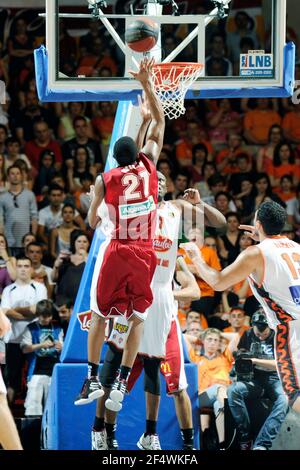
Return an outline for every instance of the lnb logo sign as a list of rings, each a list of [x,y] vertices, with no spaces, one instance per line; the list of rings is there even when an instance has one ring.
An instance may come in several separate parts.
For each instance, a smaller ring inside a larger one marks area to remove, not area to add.
[[[0,79],[0,104],[5,104],[6,102],[6,87],[4,81],[1,81]]]
[[[274,73],[273,62],[273,54],[267,54],[263,51],[248,51],[248,54],[240,54],[240,76],[270,77],[272,77]]]

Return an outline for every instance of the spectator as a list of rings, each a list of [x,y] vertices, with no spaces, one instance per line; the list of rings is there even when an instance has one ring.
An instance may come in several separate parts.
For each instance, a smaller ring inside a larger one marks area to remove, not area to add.
[[[270,168],[270,175],[271,183],[273,188],[278,188],[280,183],[280,178],[285,175],[290,175],[293,179],[294,186],[298,184],[299,178],[299,166],[295,164],[295,154],[291,144],[285,142],[281,142],[275,147],[274,151],[273,164]]]
[[[8,248],[7,241],[4,235],[0,233],[0,298],[4,288],[12,283],[13,280],[15,280],[16,272],[16,260],[14,257],[10,257],[8,253]]]
[[[54,284],[52,280],[52,269],[47,266],[42,264],[43,255],[42,246],[37,242],[35,241],[28,244],[25,249],[25,255],[31,260],[32,264],[32,279],[37,282],[44,284],[47,289],[48,294],[48,298],[52,298],[53,288],[54,288]]]
[[[273,163],[274,151],[275,147],[283,140],[283,132],[282,127],[276,124],[270,127],[269,133],[268,144],[265,146],[259,149],[256,160],[256,168],[258,172],[268,172]]]
[[[69,159],[74,159],[76,150],[79,146],[83,146],[87,148],[89,155],[89,165],[95,165],[97,172],[102,171],[102,156],[100,150],[99,143],[89,137],[89,131],[88,122],[86,118],[82,116],[79,116],[75,118],[73,123],[75,131],[75,137],[64,144],[62,148],[64,158],[64,162]]]
[[[205,316],[201,313],[196,311],[190,310],[186,315],[186,327],[190,330],[189,326],[191,323],[198,322],[200,323],[202,331],[203,331],[208,328],[208,324]]]
[[[74,122],[75,118],[83,116],[85,111],[85,102],[69,102],[67,105],[67,111],[61,116],[58,128],[58,138],[64,141],[68,141],[76,137],[74,126]],[[87,117],[83,117],[86,119],[88,129],[87,133],[88,137],[92,138],[93,133],[90,121]]]
[[[41,241],[48,247],[49,241],[49,236],[51,231],[61,225],[63,221],[62,214],[62,207],[63,209],[65,195],[62,187],[57,184],[51,184],[49,188],[49,202],[51,203],[39,211],[38,228],[38,236]],[[85,225],[82,219],[76,210],[75,215],[74,222],[80,226],[80,228],[85,229]]]
[[[219,191],[215,196],[215,207],[225,216],[230,212],[236,212],[237,210],[231,197],[229,193],[224,191]],[[233,211],[232,209],[233,206]],[[222,230],[223,232],[223,227]]]
[[[248,153],[246,148],[243,145],[243,138],[238,134],[232,133],[228,135],[228,140],[227,147],[222,150],[217,154],[216,159],[216,164],[218,172],[225,175],[229,175],[237,171],[236,162],[238,154],[243,154]]]
[[[233,263],[239,254],[240,250],[239,241],[241,236],[241,232],[239,229],[240,219],[237,213],[233,212],[228,212],[226,215],[227,225],[227,229],[225,234],[218,237],[218,252],[221,259],[222,265],[224,267]]]
[[[232,174],[229,179],[228,188],[229,192],[235,195],[241,193],[241,185],[244,180],[248,181],[253,182],[255,178],[255,174],[251,170],[251,164],[250,159],[248,154],[244,153],[240,153],[236,159],[236,166],[237,172]]]
[[[31,280],[31,271],[32,267],[31,260],[23,256],[19,256],[16,262],[16,281],[4,289],[2,294],[1,305],[3,310],[12,323],[12,333],[7,344],[6,365],[7,370],[8,392],[8,401],[13,404],[15,394],[21,390],[22,372],[24,357],[20,348],[20,344],[24,330],[29,323],[36,318],[36,306],[37,302],[47,298],[47,291],[44,285]]]
[[[288,407],[287,397],[282,388],[276,369],[276,362],[274,356],[274,332],[268,326],[263,309],[259,309],[252,317],[252,328],[244,333],[237,346],[237,350],[243,352],[252,352],[251,358],[246,360],[252,362],[253,371],[241,377],[238,366],[238,361],[236,358],[235,368],[237,372],[237,381],[232,384],[228,389],[228,403],[236,425],[238,433],[238,438],[241,450],[250,450],[252,446],[250,426],[250,421],[245,402],[246,398],[262,400],[262,396],[270,399],[273,405],[270,413],[256,438],[253,449],[260,450],[265,450],[270,449],[273,441],[278,433],[287,413]],[[263,354],[264,358],[257,358]]]
[[[220,150],[227,145],[229,134],[239,134],[242,130],[241,119],[240,114],[232,110],[232,103],[229,99],[225,98],[217,101],[217,109],[215,112],[211,111],[207,116],[208,125],[210,129],[209,132],[209,138],[215,150]]]
[[[185,137],[177,142],[175,145],[176,157],[179,163],[183,167],[190,166],[192,163],[192,149],[194,145],[201,143],[206,144],[206,139],[203,139],[201,135],[201,127],[197,121],[188,121],[186,129]],[[210,143],[208,146],[208,152],[212,152],[212,147]]]
[[[65,204],[63,207],[61,212],[62,216],[62,223],[58,227],[51,230],[50,235],[49,243],[51,256],[55,260],[60,253],[62,252],[69,255],[70,251],[70,240],[71,232],[77,228],[74,222],[75,216],[75,209],[73,205],[69,204]]]
[[[71,254],[67,255],[60,252],[59,255],[54,264],[52,277],[53,281],[57,283],[56,298],[63,294],[67,296],[74,304],[79,287],[80,282],[85,266],[88,254],[89,246],[89,241],[85,233],[79,230],[76,230],[71,233],[70,244]]]
[[[235,16],[234,20],[236,29],[232,32],[229,32],[227,36],[227,43],[229,52],[229,56],[233,63],[239,62],[241,50],[241,39],[245,38],[251,38],[255,49],[259,49],[259,42],[256,34],[255,27],[255,23],[252,17],[245,11],[238,11]]]
[[[29,232],[25,234],[22,239],[22,244],[23,250],[22,254],[25,254],[25,250],[29,243],[36,242],[36,236],[30,232]]]
[[[90,190],[90,186],[94,184],[95,178],[92,174],[88,173],[84,173],[80,178],[80,182],[81,186],[79,190],[74,193],[75,201],[76,206],[81,215],[82,219],[88,224],[87,217],[88,212],[90,205],[90,195],[89,197]]]
[[[232,308],[230,311],[228,320],[231,326],[226,328],[224,328],[223,332],[226,333],[238,333],[240,337],[242,336],[244,332],[250,329],[249,325],[245,324],[246,320],[246,318],[245,311],[241,308]]]
[[[276,189],[275,187],[274,189],[274,193],[276,193],[281,200],[287,204],[290,201],[292,201],[296,199],[296,191],[294,190],[293,177],[290,175],[286,174],[280,178],[280,187]]]
[[[32,55],[34,46],[33,45],[33,39],[28,35],[27,28],[27,24],[23,18],[19,18],[15,24],[15,29],[8,39],[7,44],[7,48],[9,56],[9,73],[10,79],[12,83],[10,85],[15,92],[16,81],[24,65],[25,60],[28,56]]]
[[[94,166],[90,165],[88,149],[84,146],[78,146],[75,151],[74,159],[70,159],[66,161],[67,169],[67,177],[69,188],[69,190],[72,194],[81,188],[80,177],[89,173],[93,174],[94,178],[96,178],[96,170]]]
[[[0,195],[0,217],[3,220],[4,230],[8,243],[8,245],[13,255],[20,253],[22,250],[22,237],[31,229],[32,233],[35,234],[37,229],[37,219],[38,215],[35,197],[32,192],[24,188],[22,174],[18,166],[13,165],[9,168],[7,173],[10,190]]]
[[[252,110],[247,112],[245,116],[244,123],[244,135],[248,143],[254,145],[266,145],[268,142],[268,138],[271,126],[275,124],[280,125],[281,123],[281,118],[279,114],[275,111],[270,108],[270,102],[268,98],[258,98],[256,107]]]
[[[205,59],[206,65],[206,69],[210,70],[211,64],[212,59],[220,59],[223,63],[222,69],[225,71],[224,76],[232,76],[233,72],[232,64],[226,57],[226,48],[224,35],[218,32],[216,32],[211,36],[210,41],[210,55]]]
[[[203,165],[207,162],[208,156],[208,152],[207,147],[203,144],[196,144],[192,149],[192,165],[190,169],[191,179],[191,183],[194,184],[202,180],[202,169]]]
[[[20,152],[21,147],[18,139],[14,137],[9,137],[6,141],[7,152],[5,160],[5,166],[6,170],[11,166],[15,164],[16,160],[20,159],[24,161],[26,164],[29,170],[31,170],[32,169],[31,164],[29,160],[25,154],[21,153]]]
[[[217,171],[214,163],[210,162],[207,162],[202,165],[201,173],[202,177],[202,181],[200,181],[194,184],[194,188],[198,190],[200,193],[202,199],[204,200],[204,198],[212,197],[212,194],[210,189],[208,183],[209,178],[217,173]]]
[[[174,170],[170,161],[168,158],[160,158],[157,164],[157,171],[159,171],[165,176],[166,180],[167,190],[167,195],[168,193],[172,193],[175,191],[174,180]]]
[[[25,146],[25,152],[29,159],[33,167],[38,168],[41,153],[46,150],[54,152],[55,157],[55,165],[56,169],[60,168],[62,164],[62,155],[61,151],[60,146],[57,141],[52,139],[48,124],[44,121],[38,121],[34,123],[34,139],[29,141]]]
[[[27,326],[22,336],[21,344],[20,345],[23,353],[29,355],[29,365],[27,377],[27,393],[24,405],[25,409],[25,416],[42,416],[44,407],[46,402],[51,381],[52,372],[55,365],[59,360],[63,344],[63,329],[59,326],[53,326],[52,322],[54,311],[53,303],[49,300],[40,300],[36,306],[36,312],[37,320]]]
[[[283,119],[282,126],[284,134],[285,137],[288,142],[299,145],[300,143],[300,109],[299,105],[294,105],[293,107],[293,111],[291,111],[286,114],[285,115]]]
[[[55,306],[56,306],[59,318],[59,321],[64,333],[64,337],[66,335],[70,319],[73,311],[74,301],[62,294],[56,296]]]
[[[254,191],[252,196],[250,196],[249,205],[250,216],[249,217],[251,221],[254,217],[255,213],[258,208],[264,201],[273,200],[284,206],[285,206],[285,203],[281,201],[279,197],[274,193],[273,193],[269,177],[266,173],[259,173],[256,178],[255,187]]]
[[[169,194],[168,198],[173,200],[176,199],[183,194],[185,190],[189,187],[189,176],[186,170],[179,170],[175,179],[174,185],[175,187],[174,191],[170,194]]]
[[[55,155],[52,151],[44,150],[40,155],[39,159],[39,163],[38,172],[35,179],[34,187],[34,191],[38,199],[48,191],[51,179],[52,179],[56,172],[55,165]]]
[[[92,120],[92,125],[95,130],[95,134],[96,134],[100,141],[103,155],[107,156],[113,130],[115,114],[115,110],[112,102],[103,101],[99,103],[99,109],[96,115]]]

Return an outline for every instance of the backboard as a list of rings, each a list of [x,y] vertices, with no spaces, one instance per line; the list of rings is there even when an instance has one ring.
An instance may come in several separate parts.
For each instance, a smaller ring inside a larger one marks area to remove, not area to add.
[[[132,51],[124,42],[124,35],[127,25],[137,17],[149,16],[160,25],[161,31],[158,43],[150,52],[158,62],[199,62],[205,65],[201,76],[188,91],[187,98],[256,97],[269,97],[290,96],[293,92],[295,51],[292,44],[286,45],[286,0],[206,0],[202,2],[165,0],[124,1],[112,0],[103,1],[95,0],[95,8],[88,8],[88,0],[46,0],[46,48],[35,52],[39,96],[46,102],[50,94],[53,101],[59,94],[64,94],[64,100],[68,102],[68,95],[72,93],[72,100],[132,100],[141,89],[140,84],[131,77],[128,71],[136,68],[143,55]]]

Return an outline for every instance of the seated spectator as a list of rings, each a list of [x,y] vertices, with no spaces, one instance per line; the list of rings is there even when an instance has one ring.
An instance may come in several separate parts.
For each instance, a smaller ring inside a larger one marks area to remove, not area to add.
[[[292,176],[287,174],[287,175],[282,176],[280,179],[280,184],[279,188],[274,188],[274,192],[278,195],[281,200],[287,204],[288,202],[296,199],[296,192],[294,189],[293,178]]]
[[[285,137],[288,142],[299,145],[300,143],[300,114],[299,105],[294,105],[293,107],[293,111],[286,113],[283,119],[282,126],[284,134]]]
[[[174,184],[175,187],[173,192],[169,194],[167,199],[172,199],[172,200],[176,199],[180,196],[182,196],[184,192],[189,186],[189,175],[187,171],[183,170],[179,170],[175,179]]]
[[[232,110],[231,100],[225,98],[217,101],[218,107],[216,112],[212,112],[208,113],[207,118],[208,124],[210,129],[209,132],[209,139],[215,150],[220,150],[225,147],[228,141],[229,134],[238,134],[242,131],[241,120],[240,114]]]
[[[191,184],[194,184],[202,180],[202,169],[203,165],[207,162],[208,156],[208,152],[207,147],[203,144],[196,144],[192,149],[192,165],[190,168],[191,180]]]
[[[270,108],[270,102],[268,98],[258,98],[256,107],[252,110],[247,112],[245,116],[244,123],[244,135],[246,139],[249,144],[258,145],[265,145],[268,143],[268,139],[270,128],[275,124],[281,125],[281,118],[279,114],[275,111]]]
[[[35,179],[34,187],[34,191],[38,198],[39,196],[43,195],[47,192],[49,188],[50,182],[52,178],[56,172],[55,165],[55,156],[53,152],[48,150],[46,150],[40,153],[38,172]]]
[[[167,195],[168,193],[172,193],[175,191],[174,180],[174,170],[170,161],[168,158],[161,158],[158,160],[157,167],[157,171],[159,171],[165,176],[166,180],[167,190]]]
[[[229,192],[235,195],[241,193],[241,184],[245,179],[248,181],[254,182],[255,178],[255,174],[251,170],[251,161],[249,155],[241,153],[236,157],[236,166],[237,172],[231,175],[229,180],[228,187]]]
[[[216,159],[216,164],[218,172],[225,175],[229,175],[238,171],[236,165],[237,161],[237,157],[239,154],[243,154],[247,153],[247,149],[243,145],[243,139],[239,134],[231,133],[228,136],[228,140],[227,147],[222,150],[217,154]]]
[[[225,217],[228,213],[233,212],[237,212],[237,209],[229,193],[224,191],[219,191],[215,196],[215,203],[214,205]],[[220,231],[223,231],[223,227],[222,230]]]
[[[223,268],[233,263],[239,254],[240,252],[240,248],[239,241],[242,234],[239,228],[240,223],[240,219],[237,213],[233,212],[228,212],[226,215],[227,225],[227,229],[225,234],[218,237],[218,251],[221,261]]]
[[[97,141],[89,137],[89,128],[87,118],[80,116],[75,117],[73,124],[75,131],[75,137],[66,142],[63,146],[62,149],[64,160],[65,161],[69,159],[74,159],[76,149],[83,146],[86,147],[89,155],[89,165],[95,165],[97,172],[102,171],[102,157],[99,144]]]
[[[175,144],[176,158],[178,162],[182,167],[191,166],[192,164],[192,150],[193,146],[197,144],[202,143],[207,146],[208,152],[212,154],[212,145],[207,141],[207,137],[203,139],[203,133],[201,133],[201,127],[197,121],[189,121],[186,128],[185,137],[179,141]]]
[[[74,206],[69,204],[65,204],[62,209],[61,213],[62,217],[62,223],[58,227],[51,230],[49,239],[50,253],[54,261],[61,252],[67,255],[71,254],[70,253],[71,241],[71,233],[77,228],[74,222],[75,216],[75,210]]]
[[[42,416],[48,393],[51,382],[51,378],[54,366],[58,362],[62,348],[64,335],[61,327],[52,325],[54,310],[53,302],[49,300],[40,300],[36,306],[36,312],[37,320],[27,326],[23,333],[20,346],[23,353],[29,355],[29,364],[27,376],[27,393],[24,405],[25,409],[25,416]]]
[[[62,209],[64,204],[65,194],[61,186],[57,184],[50,184],[48,196],[50,204],[45,207],[39,211],[38,228],[38,239],[42,242],[48,247],[49,241],[49,236],[51,231],[61,225],[63,221],[62,214]],[[74,221],[81,229],[85,229],[85,225],[81,217],[77,211],[75,211],[75,216]]]
[[[25,153],[29,159],[33,167],[37,168],[40,160],[40,155],[43,151],[47,150],[53,152],[55,156],[55,165],[56,169],[60,168],[62,164],[62,155],[60,146],[57,141],[52,139],[50,130],[48,124],[44,121],[38,121],[33,124],[34,134],[34,139],[26,143],[25,148]]]
[[[285,207],[285,203],[281,201],[281,200],[272,190],[272,189],[269,177],[266,173],[260,173],[256,175],[255,187],[253,193],[250,198],[248,202],[249,204],[250,220],[254,219],[255,213],[260,205],[264,202],[270,200],[277,202]]]
[[[36,236],[30,232],[29,232],[25,234],[22,239],[22,246],[23,250],[22,254],[25,254],[25,250],[29,243],[36,242]]]
[[[57,283],[56,294],[55,292],[56,297],[63,295],[67,296],[74,304],[76,297],[78,291],[81,279],[85,266],[88,255],[88,252],[90,243],[85,233],[79,230],[76,230],[70,234],[70,249],[71,253],[68,255],[65,253],[60,252],[59,255],[54,264],[52,277],[53,281]]]
[[[204,330],[208,328],[208,324],[205,316],[201,313],[196,311],[191,310],[187,313],[186,318],[186,324],[187,330],[191,322],[199,322],[201,326],[202,330]]]
[[[69,190],[72,194],[78,190],[81,189],[80,178],[82,176],[89,173],[93,175],[96,179],[96,170],[94,166],[90,165],[88,149],[84,146],[78,146],[75,151],[74,158],[66,161],[67,171],[67,177],[69,188]]]
[[[16,276],[16,258],[9,256],[8,252],[8,248],[7,241],[4,235],[0,233],[0,299],[4,288],[9,285],[15,280]]]
[[[206,235],[204,239],[204,246],[205,246],[209,247],[213,249],[217,252],[217,238],[211,235]]]
[[[207,162],[202,165],[201,172],[201,177],[202,181],[195,183],[193,187],[199,191],[202,199],[206,198],[213,196],[208,183],[209,178],[217,173],[217,171],[214,163],[210,162]]]
[[[293,178],[293,184],[297,186],[299,179],[299,166],[295,162],[295,153],[290,143],[285,142],[281,142],[275,147],[274,151],[273,164],[270,168],[270,175],[271,183],[273,188],[278,188],[280,183],[280,179],[282,176],[289,175]]]
[[[213,313],[216,304],[215,297],[215,293],[213,289],[202,279],[197,276],[197,271],[192,262],[185,254],[185,260],[188,265],[189,269],[196,277],[197,282],[201,292],[201,298],[198,300],[192,302],[192,309],[202,313],[205,315],[206,319]],[[207,264],[217,270],[221,270],[220,262],[217,254],[215,250],[209,247],[203,246],[203,237],[200,229],[194,228],[189,231],[188,236],[188,240],[196,243],[200,251],[202,256],[205,260]],[[179,253],[183,254],[180,248]]]
[[[281,126],[276,124],[272,126],[269,131],[268,144],[260,148],[257,155],[256,160],[256,168],[257,172],[268,172],[273,163],[274,151],[275,147],[283,140],[283,131]]]
[[[60,118],[58,129],[58,137],[60,140],[67,141],[72,139],[76,137],[74,126],[74,121],[76,117],[82,117],[85,112],[85,102],[69,102],[65,111]],[[90,121],[87,117],[83,117],[86,119],[88,128],[88,137],[93,138],[93,132]]]
[[[223,63],[222,69],[224,70],[224,76],[232,76],[233,72],[232,64],[226,57],[226,47],[224,35],[219,32],[217,32],[212,35],[210,39],[209,46],[210,53],[208,57],[206,57],[205,61],[206,65],[206,69],[211,70],[211,63],[213,59],[220,59]]]
[[[31,163],[26,155],[22,153],[20,153],[21,148],[20,143],[18,139],[14,137],[9,137],[6,141],[7,155],[6,153],[5,160],[5,168],[6,170],[11,166],[19,159],[24,160],[24,161],[31,172],[32,168]]]
[[[16,279],[14,283],[8,286],[3,290],[1,302],[1,306],[4,312],[10,320],[12,324],[12,333],[9,338],[7,346],[6,365],[8,388],[8,399],[10,403],[13,403],[16,393],[21,391],[22,375],[22,369],[24,362],[24,357],[20,348],[20,345],[25,328],[36,318],[36,306],[37,302],[47,298],[47,291],[44,285],[31,280],[31,273],[32,267],[31,260],[23,256],[19,256],[16,261]]]
[[[228,320],[231,326],[226,328],[224,328],[223,332],[226,333],[238,333],[240,337],[242,336],[244,332],[250,329],[249,325],[246,324],[246,317],[245,312],[243,309],[239,308],[232,308],[230,311]]]
[[[216,424],[220,448],[224,447],[225,436],[224,419],[224,400],[227,396],[227,388],[231,381],[229,375],[233,362],[232,351],[236,347],[237,339],[239,335],[231,333],[232,337],[231,343],[227,347],[224,352],[221,352],[221,341],[222,335],[220,331],[214,328],[208,328],[202,334],[200,338],[195,338],[195,342],[202,344],[203,349],[200,356],[193,355],[193,350],[191,346],[190,337],[186,337],[192,362],[198,363],[198,381],[199,407],[213,407],[216,420]],[[202,432],[209,428],[209,416],[205,415],[201,415],[201,428]]]

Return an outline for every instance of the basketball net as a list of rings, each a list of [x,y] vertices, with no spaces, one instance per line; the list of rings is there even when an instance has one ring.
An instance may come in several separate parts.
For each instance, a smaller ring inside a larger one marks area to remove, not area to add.
[[[160,100],[165,114],[170,119],[176,119],[185,113],[184,99],[187,91],[198,77],[200,76],[204,65],[197,63],[180,63],[172,62],[168,63],[155,64],[153,67],[152,81],[156,94]]]

